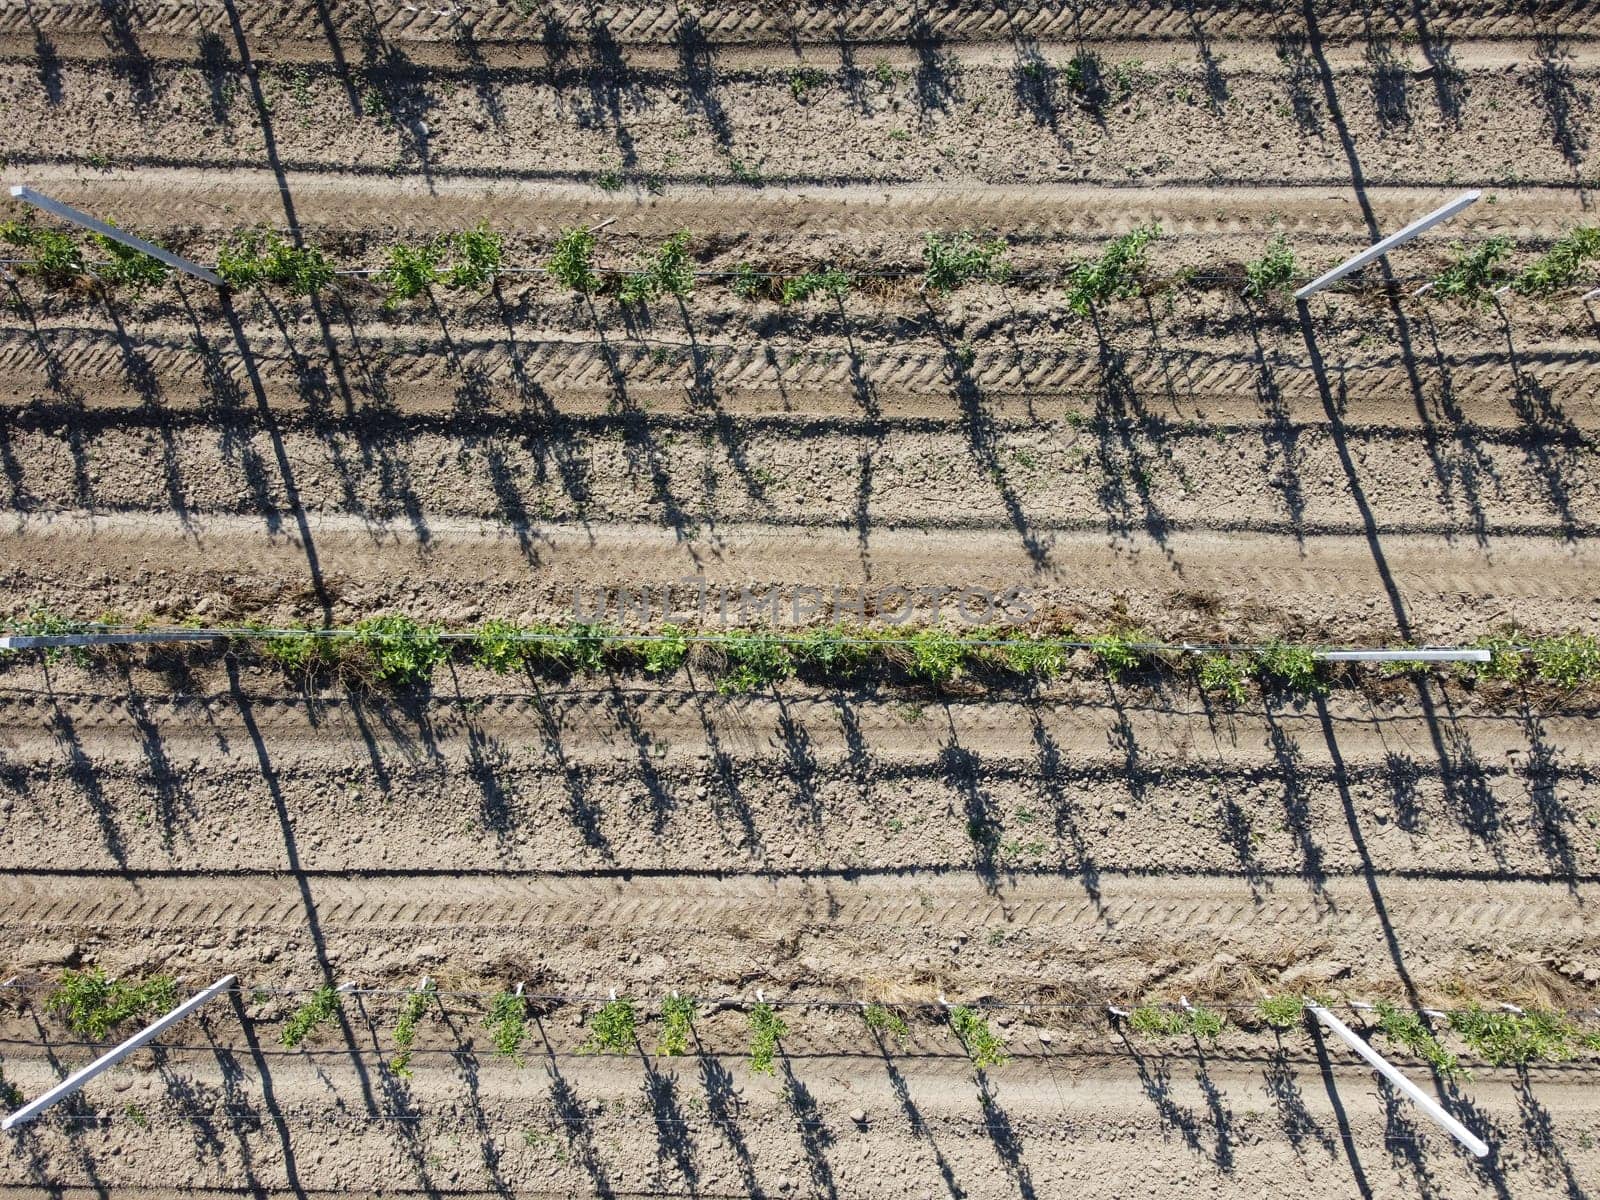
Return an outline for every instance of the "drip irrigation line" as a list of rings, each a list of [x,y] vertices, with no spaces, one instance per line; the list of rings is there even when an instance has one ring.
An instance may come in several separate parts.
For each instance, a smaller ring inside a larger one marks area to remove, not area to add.
[[[124,644],[218,640],[252,641],[307,638],[380,644],[387,640],[400,641],[411,635],[346,628],[238,627],[187,627],[143,628],[125,624],[89,623],[58,633],[31,632],[13,627],[0,637],[27,640],[90,636],[116,637]],[[651,645],[665,642],[722,645],[742,635],[785,646],[816,646],[818,634],[788,634],[736,627],[723,632],[644,633],[574,630],[535,631],[430,630],[424,635],[442,641],[471,643],[486,639],[531,644],[556,643]],[[1316,654],[1389,654],[1453,652],[1477,647],[1370,647],[1316,644],[1305,646],[1282,643],[1177,643],[1115,640],[1116,647],[1141,654],[1258,654],[1289,649],[1304,649]],[[964,648],[1047,648],[1069,650],[1105,649],[1111,643],[1103,639],[1031,637],[964,637],[949,635],[949,642]],[[823,634],[826,644],[845,646],[917,646],[925,643],[920,635]],[[1527,653],[1536,648],[1529,643],[1499,647],[1505,653]],[[1,649],[21,650],[61,648],[55,645],[28,645]],[[929,626],[923,634],[944,632],[942,626]]]
[[[925,273],[922,267],[849,269],[826,267],[783,271],[698,268],[686,272],[696,279],[737,279],[792,280],[808,274],[837,273],[852,279],[880,279],[893,280],[921,278]],[[1208,286],[1231,285],[1240,281],[1236,273],[1220,270],[1195,271],[1182,278],[1150,279],[1150,291],[1166,287],[1180,287],[1195,283]],[[1071,274],[1070,268],[1023,267],[1011,269],[1004,281],[971,281],[975,283],[1042,280],[1047,283],[1064,282]],[[490,276],[546,276],[551,273],[546,265],[529,267],[511,266],[497,268]],[[331,270],[335,277],[368,278],[384,274],[388,267],[340,267]],[[612,267],[595,265],[591,268],[597,277],[630,275],[639,272],[639,267]],[[1426,273],[1394,275],[1392,284],[1404,286],[1421,281],[1432,282],[1437,277]],[[0,257],[0,265],[19,267],[38,267],[42,263],[38,259]],[[1387,282],[1366,288],[1349,285],[1334,290],[1349,296],[1370,290],[1388,290],[1392,285]],[[84,260],[89,269],[115,265],[108,260]],[[1572,293],[1581,294],[1587,289],[1573,286]],[[219,269],[219,264],[212,264],[212,269]]]
[[[664,994],[689,997],[697,1008],[745,1008],[762,1002],[775,1008],[857,1010],[880,1006],[892,1011],[945,1012],[954,1007],[967,1007],[977,1011],[1105,1012],[1123,1007],[1186,1011],[1183,1001],[1122,1002],[1106,1001],[1044,1001],[989,999],[964,1004],[953,1000],[895,1001],[841,997],[782,997],[766,994],[699,996],[681,989]],[[529,1005],[603,1005],[617,998],[630,999],[619,987],[617,994],[522,991],[521,998]],[[311,995],[321,990],[321,986],[255,986],[235,984],[217,994],[235,994],[245,998]],[[421,988],[368,987],[347,983],[339,986],[340,997],[402,997],[421,993]],[[510,987],[486,990],[429,988],[425,994],[442,999],[491,999],[514,989]],[[0,996],[7,990],[26,994],[51,990],[56,986],[45,980],[15,978],[0,985]],[[1195,1007],[1226,1012],[1258,1012],[1257,1001],[1224,1000],[1199,1003]],[[1373,1005],[1359,1000],[1330,1001],[1323,1007],[1347,1011],[1360,1016],[1373,1011]],[[1396,1004],[1396,1011],[1438,1018],[1463,1009],[1411,1008]],[[1573,1020],[1591,1013],[1600,1017],[1600,1006],[1593,1009],[1541,1010],[1552,1016]],[[470,1015],[467,1010],[457,1010],[460,1015]]]

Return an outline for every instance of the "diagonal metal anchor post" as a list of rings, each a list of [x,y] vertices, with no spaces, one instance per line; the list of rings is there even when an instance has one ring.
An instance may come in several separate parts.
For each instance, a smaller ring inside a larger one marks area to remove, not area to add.
[[[227,975],[189,999],[138,1033],[134,1035],[0,1121],[0,1130],[9,1130],[31,1120],[50,1107],[74,1093],[91,1080],[131,1053],[154,1039],[233,984],[237,976]]]
[[[95,218],[71,206],[44,195],[27,186],[12,186],[9,190],[12,197],[21,200],[55,216],[125,245],[214,286],[224,287],[226,282],[213,272],[189,260]]]

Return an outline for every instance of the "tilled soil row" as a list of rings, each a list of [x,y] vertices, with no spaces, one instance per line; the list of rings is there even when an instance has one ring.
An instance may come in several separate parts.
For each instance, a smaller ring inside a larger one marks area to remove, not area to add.
[[[1534,436],[1569,440],[1598,423],[1581,306],[1513,314],[1490,327],[1454,320],[1454,312],[1374,312],[1374,301],[1349,297],[1308,327],[1296,327],[1282,312],[1257,316],[1230,298],[1157,296],[1094,327],[1057,312],[1018,311],[1013,300],[988,291],[944,313],[886,311],[863,298],[842,312],[728,309],[711,301],[645,316],[602,301],[603,312],[529,298],[536,288],[513,287],[501,298],[445,313],[434,307],[399,323],[362,322],[361,303],[312,309],[299,302],[191,309],[124,313],[30,309],[24,322],[0,331],[0,394],[20,407],[54,410],[143,407],[148,416],[199,408],[228,418],[261,403],[285,413],[359,410],[369,426],[404,413],[448,413],[476,422],[505,413],[544,420],[605,412],[880,419],[957,418],[981,434],[994,422],[1086,421],[1142,422],[1158,433],[1184,423],[1326,422],[1336,415],[1349,426],[1400,424],[1422,432],[1517,428]]]
[[[402,988],[432,968],[494,987],[525,979],[558,994],[604,998],[609,988],[653,996],[674,988],[699,994],[743,994],[759,987],[781,997],[863,1001],[879,995],[930,1003],[939,995],[1012,1001],[1191,997],[1240,1004],[1268,990],[1333,990],[1357,998],[1392,995],[1445,1004],[1458,995],[1580,1007],[1596,988],[1581,976],[1600,960],[1600,945],[1586,916],[1596,885],[1370,874],[1321,878],[1094,874],[1087,882],[1054,871],[1009,874],[954,870],[801,875],[524,876],[512,873],[423,875],[187,874],[8,872],[2,956],[17,968],[49,972],[89,960],[116,972],[239,973],[247,985],[314,987],[327,976]]]
[[[360,692],[288,697],[261,673],[241,673],[239,689],[173,699],[150,677],[122,693],[65,687],[3,700],[7,795],[0,861],[19,870],[44,860],[63,870],[451,871],[493,867],[513,871],[915,871],[1218,872],[1240,876],[1393,874],[1574,879],[1600,874],[1600,797],[1584,742],[1592,722],[1585,714],[1494,709],[1433,685],[1395,684],[1412,696],[1377,705],[1345,693],[1313,706],[1275,702],[1225,711],[1188,693],[1153,699],[1139,688],[1056,685],[1053,697],[974,700],[923,694],[833,694],[787,685],[779,696],[724,697],[668,685],[550,686],[534,694],[460,667],[432,695],[395,699]]]
[[[81,512],[193,520],[285,518],[294,511],[427,537],[433,522],[499,524],[507,532],[541,526],[662,522],[671,526],[844,529],[1012,530],[1025,539],[1045,531],[1345,535],[1363,532],[1463,539],[1462,558],[1501,539],[1544,538],[1551,559],[1567,558],[1600,518],[1593,451],[1581,433],[1558,426],[1552,439],[1528,432],[1369,430],[1269,422],[1234,429],[1078,420],[1005,429],[955,420],[909,425],[764,421],[743,426],[705,416],[666,425],[616,416],[556,430],[533,415],[486,427],[466,416],[447,422],[328,417],[279,422],[245,406],[235,417],[169,418],[145,408],[116,421],[66,419],[8,433],[5,446],[13,511],[40,515]]]
[[[658,0],[601,4],[556,0],[525,11],[516,4],[420,5],[397,0],[379,4],[329,3],[284,5],[143,3],[108,11],[80,0],[66,0],[11,13],[0,29],[17,38],[72,38],[105,53],[126,55],[141,46],[239,30],[286,51],[304,43],[323,56],[352,53],[367,39],[417,44],[419,54],[431,43],[447,44],[456,55],[510,50],[564,58],[577,41],[602,36],[620,44],[680,48],[691,56],[713,45],[818,45],[833,48],[843,42],[908,42],[936,53],[950,39],[1004,42],[1042,38],[1198,42],[1204,52],[1211,37],[1268,39],[1298,32],[1336,40],[1426,36],[1430,58],[1448,59],[1449,41],[1467,38],[1525,38],[1549,29],[1577,39],[1596,34],[1586,4],[1548,2],[1511,11],[1479,0],[1456,0],[1431,6],[1426,16],[1397,9],[1374,13],[1339,0],[1289,10],[1263,3],[1176,4],[1135,0],[1083,9],[1055,4],[1011,7],[975,0],[925,7],[898,0],[876,0],[843,8],[824,2],[779,5],[756,0],[708,5],[665,4]]]
[[[852,1197],[1160,1194],[1176,1183],[1224,1196],[1258,1195],[1290,1178],[1324,1187],[1353,1173],[1376,1194],[1409,1194],[1421,1179],[1461,1196],[1489,1196],[1511,1184],[1521,1196],[1566,1196],[1593,1167],[1595,1152],[1582,1127],[1594,1118],[1593,1089],[1582,1082],[1478,1081],[1450,1100],[1499,1150],[1486,1169],[1470,1160],[1396,1095],[1371,1095],[1371,1075],[1343,1064],[1328,1069],[1286,1060],[1255,1067],[1138,1053],[1115,1065],[1076,1069],[1070,1062],[1014,1067],[975,1081],[958,1066],[873,1055],[862,1059],[784,1060],[771,1082],[705,1058],[687,1064],[536,1060],[523,1071],[468,1060],[452,1069],[419,1066],[410,1082],[331,1060],[276,1065],[265,1079],[249,1055],[228,1053],[222,1066],[120,1072],[89,1093],[103,1116],[29,1132],[5,1171],[12,1188],[88,1184],[139,1197],[235,1195],[245,1188],[296,1190],[306,1194],[405,1193],[652,1196],[685,1193],[713,1197],[809,1193]],[[193,1119],[173,1113],[172,1089],[188,1110],[218,1115]],[[1151,1189],[1129,1188],[1129,1178],[1149,1178]]]
[[[287,231],[290,217],[311,243],[329,245],[339,267],[379,267],[389,239],[458,232],[482,221],[509,238],[507,266],[538,266],[558,232],[579,223],[603,227],[595,265],[623,269],[669,234],[688,228],[696,256],[726,270],[741,258],[797,270],[819,265],[921,268],[922,233],[967,230],[1003,234],[1020,268],[1052,267],[1098,249],[1108,237],[1158,223],[1166,235],[1151,252],[1156,266],[1213,266],[1255,258],[1275,230],[1327,266],[1372,241],[1371,224],[1391,231],[1438,205],[1448,185],[1380,186],[1366,179],[1361,188],[1255,184],[1146,187],[1124,181],[1101,185],[1048,182],[1019,185],[944,183],[787,188],[675,185],[657,194],[628,186],[611,192],[590,184],[436,178],[422,188],[403,176],[371,177],[333,169],[298,171],[283,180],[267,169],[148,168],[136,171],[36,164],[26,174],[38,189],[159,238],[209,263],[226,237],[259,224]],[[1446,262],[1454,239],[1498,234],[1536,245],[1552,241],[1587,219],[1580,189],[1508,183],[1493,188],[1494,205],[1480,203],[1443,228],[1423,235],[1392,263],[1397,276],[1433,270]]]
[[[1587,717],[1457,713],[1447,696],[1381,716],[1274,708],[1226,716],[1198,709],[820,701],[803,695],[736,702],[674,692],[565,692],[542,698],[482,693],[468,674],[462,699],[416,703],[333,697],[313,705],[248,690],[198,703],[153,695],[14,698],[6,748],[7,959],[22,969],[50,969],[88,957],[119,969],[248,970],[258,981],[302,986],[329,963],[368,982],[393,982],[435,963],[479,975],[511,962],[561,985],[697,986],[697,969],[728,985],[850,991],[874,979],[1026,998],[1043,986],[1138,993],[1162,985],[1224,995],[1293,972],[1290,983],[1447,994],[1464,979],[1540,1002],[1583,994],[1600,980],[1600,949],[1581,915],[1600,860],[1593,767],[1579,752]]]
[[[90,620],[107,612],[123,619],[350,623],[387,610],[462,627],[484,618],[610,621],[638,628],[640,597],[648,597],[648,624],[672,618],[719,627],[856,620],[876,609],[923,624],[941,615],[957,629],[1024,615],[1094,633],[1127,623],[1175,640],[1263,642],[1276,637],[1379,647],[1406,641],[1459,646],[1511,625],[1540,634],[1595,627],[1593,539],[1565,545],[1550,535],[1495,539],[1481,548],[1440,536],[1163,531],[1156,537],[1133,528],[1000,531],[966,528],[822,527],[784,531],[762,526],[698,526],[679,513],[679,526],[554,524],[519,530],[495,523],[432,520],[413,526],[289,513],[245,520],[81,513],[26,517],[2,538],[10,568],[5,579],[18,615],[36,606]],[[1000,604],[1013,590],[1026,604]]]
[[[1070,44],[999,62],[943,47],[841,75],[830,60],[797,77],[792,58],[764,69],[718,71],[713,58],[632,69],[614,43],[592,45],[561,72],[427,67],[376,45],[352,54],[348,71],[315,71],[291,63],[248,70],[230,37],[195,59],[106,64],[52,58],[41,80],[35,56],[9,64],[18,97],[8,109],[10,163],[286,172],[333,170],[353,176],[403,175],[424,188],[436,178],[597,182],[655,190],[682,183],[807,185],[1088,181],[1103,184],[1344,186],[1356,170],[1364,187],[1469,183],[1574,187],[1582,180],[1587,99],[1594,75],[1586,44],[1544,40],[1515,48],[1460,46],[1423,81],[1427,56],[1383,41],[1329,52],[1305,39],[1220,48],[1197,64],[1192,53],[1104,60],[1100,95],[1086,103],[1071,89]]]

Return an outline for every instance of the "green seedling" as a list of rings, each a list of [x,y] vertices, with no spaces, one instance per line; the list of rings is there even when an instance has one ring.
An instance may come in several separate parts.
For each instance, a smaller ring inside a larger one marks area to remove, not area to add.
[[[992,1031],[987,1021],[978,1011],[966,1006],[954,1006],[948,1010],[949,1023],[974,1066],[980,1070],[1001,1066],[1008,1061],[1004,1041]]]
[[[1391,1041],[1429,1064],[1441,1077],[1452,1079],[1465,1074],[1455,1056],[1445,1049],[1416,1013],[1401,1010],[1388,1001],[1379,1001],[1376,1007],[1378,1030]]]
[[[896,1012],[880,1002],[874,1002],[863,1009],[863,1018],[868,1026],[875,1034],[891,1036],[903,1045],[909,1040],[909,1024]]]
[[[166,280],[171,270],[164,262],[144,252],[125,245],[115,239],[96,233],[94,239],[97,245],[108,257],[108,261],[97,268],[97,273],[104,282],[117,286],[127,286],[137,294],[147,287],[158,285]]]
[[[526,631],[514,623],[494,618],[476,630],[471,643],[471,661],[476,665],[499,674],[509,674],[521,669],[526,664],[528,647],[532,644],[522,640]]]
[[[589,1036],[582,1049],[587,1053],[626,1053],[636,1047],[637,1013],[631,999],[612,999],[597,1011],[590,1020]]]
[[[688,1052],[695,1010],[694,998],[674,994],[667,997],[663,1002],[663,1025],[657,1047],[657,1054],[667,1056],[682,1056]]]
[[[1245,264],[1247,283],[1245,290],[1250,297],[1260,300],[1287,292],[1292,285],[1298,269],[1294,253],[1283,234],[1278,232],[1269,241],[1261,258]]]
[[[176,985],[169,976],[158,975],[142,982],[108,979],[102,968],[86,970],[67,970],[46,999],[47,1010],[62,1015],[69,1029],[94,1041],[103,1041],[115,1027],[133,1018],[147,1019],[176,1007]]]
[[[837,301],[848,295],[852,285],[852,277],[846,272],[835,269],[806,272],[800,275],[783,279],[779,291],[779,302],[786,306],[805,301],[816,295],[821,295]]]
[[[1208,1040],[1216,1040],[1226,1023],[1222,1015],[1199,1005],[1176,1009],[1153,1005],[1143,1005],[1132,1010],[1127,1019],[1129,1027],[1137,1034],[1152,1037],[1188,1036]]]
[[[481,288],[494,279],[500,269],[503,253],[503,239],[499,234],[492,232],[483,221],[474,229],[457,233],[451,241],[453,260],[443,274],[443,280],[451,288]]]
[[[597,243],[596,234],[582,226],[563,230],[559,236],[547,266],[550,273],[564,286],[573,291],[588,294],[598,290],[600,281],[593,268],[592,259]]]
[[[811,92],[823,86],[827,81],[827,76],[822,70],[812,67],[797,67],[790,72],[789,81],[791,92],[796,101],[804,103]]]
[[[367,653],[373,673],[378,681],[395,687],[424,683],[430,678],[435,665],[447,657],[449,650],[440,638],[441,626],[422,625],[406,615],[367,618],[355,625],[355,640]]]
[[[437,241],[417,246],[396,244],[388,248],[384,264],[375,278],[388,289],[386,304],[391,305],[423,295],[442,278],[439,267],[443,254],[443,246]]]
[[[412,1055],[418,1025],[436,994],[436,989],[432,981],[425,981],[421,987],[407,994],[402,1003],[393,1034],[397,1055],[390,1061],[389,1068],[394,1074],[406,1078],[411,1076],[409,1065]]]
[[[519,1068],[524,1062],[521,1052],[521,1047],[526,1035],[526,1005],[524,999],[513,991],[502,990],[493,997],[484,1022],[490,1031],[492,1044],[497,1055],[510,1060]]]
[[[712,643],[722,658],[724,674],[717,688],[721,692],[726,693],[750,691],[773,684],[791,676],[794,670],[794,656],[786,643],[768,634],[738,630],[723,635]]]
[[[1246,700],[1246,683],[1250,675],[1245,662],[1240,656],[1223,653],[1210,653],[1200,659],[1199,682],[1203,691],[1221,696],[1234,705],[1242,703]]]
[[[1449,1019],[1452,1027],[1474,1051],[1494,1066],[1518,1066],[1537,1061],[1562,1062],[1573,1057],[1572,1040],[1578,1036],[1575,1027],[1562,1015],[1538,1010],[1519,1012],[1487,1010],[1475,1004],[1467,1009],[1452,1012]]]
[[[1279,995],[1262,998],[1257,1004],[1258,1015],[1273,1029],[1284,1030],[1300,1025],[1304,1021],[1305,1005],[1303,999],[1292,995]]]
[[[1143,653],[1136,647],[1141,635],[1132,631],[1125,633],[1109,633],[1090,638],[1090,650],[1113,678],[1119,678],[1125,673],[1139,668],[1143,662]]]
[[[1080,262],[1071,268],[1067,292],[1068,306],[1081,315],[1087,315],[1096,308],[1113,299],[1138,296],[1147,262],[1147,247],[1160,236],[1160,225],[1152,224],[1112,240],[1097,261]]]
[[[1524,269],[1517,277],[1515,283],[1516,290],[1525,294],[1540,295],[1571,284],[1576,278],[1583,264],[1600,254],[1600,227],[1577,227],[1557,242],[1547,252]]]
[[[659,639],[645,643],[643,649],[644,669],[648,674],[668,675],[680,668],[688,657],[690,646],[686,632],[682,627],[669,623],[662,626],[659,632]]]
[[[49,286],[61,286],[88,272],[79,244],[70,235],[34,225],[29,219],[0,222],[0,241],[31,254],[33,262],[18,265],[17,272],[38,278]]]
[[[1433,292],[1462,303],[1486,303],[1491,299],[1495,288],[1502,282],[1502,275],[1497,266],[1511,251],[1512,243],[1508,237],[1493,237],[1469,251],[1458,248],[1456,257],[1449,267],[1432,281]]]
[[[1272,642],[1257,651],[1255,656],[1258,669],[1263,675],[1292,691],[1312,695],[1326,694],[1327,684],[1320,674],[1320,664],[1312,649]]]
[[[876,647],[870,644],[873,636],[864,631],[846,629],[842,625],[810,630],[791,650],[797,665],[825,676],[836,678],[850,678],[866,667],[871,660]]]
[[[309,999],[291,1014],[280,1032],[280,1043],[286,1048],[294,1049],[300,1046],[310,1034],[323,1025],[336,1019],[342,1010],[342,1003],[339,993],[332,985],[324,985],[316,990]]]
[[[909,641],[911,660],[909,670],[912,675],[938,687],[947,684],[959,676],[968,659],[969,649],[962,640],[940,628],[922,630],[912,635]]]
[[[1529,652],[1535,674],[1540,680],[1570,689],[1600,677],[1600,640],[1593,635],[1574,633],[1562,636],[1536,639],[1530,643]]]
[[[1038,639],[1024,635],[1014,635],[1000,648],[1003,661],[1014,671],[1039,678],[1046,679],[1065,673],[1070,663],[1070,653],[1065,647],[1053,643],[1056,639]]]
[[[924,286],[928,291],[946,294],[967,283],[982,280],[1002,281],[1009,276],[1010,269],[1006,257],[1006,243],[1002,237],[980,242],[971,233],[962,232],[947,238],[934,234],[926,235],[923,253],[924,269]]]
[[[732,291],[742,299],[751,300],[758,299],[769,290],[769,281],[749,262],[741,262],[735,265],[730,286]]]
[[[217,272],[232,288],[267,285],[285,288],[294,293],[308,296],[329,286],[335,278],[334,268],[323,253],[314,247],[295,246],[273,231],[253,230],[234,236],[219,252]]]
[[[761,1001],[751,1008],[748,1018],[751,1035],[750,1068],[753,1073],[771,1075],[775,1073],[775,1055],[779,1042],[788,1032],[788,1027],[777,1015],[772,1005]]]

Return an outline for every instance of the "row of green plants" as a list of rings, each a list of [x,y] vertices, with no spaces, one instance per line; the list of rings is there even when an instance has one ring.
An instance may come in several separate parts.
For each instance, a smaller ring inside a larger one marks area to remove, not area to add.
[[[1247,649],[1192,652],[1160,645],[1136,628],[1079,637],[1070,628],[1041,635],[1012,627],[979,628],[959,634],[943,627],[870,628],[835,625],[792,632],[752,629],[704,631],[668,623],[652,634],[628,634],[603,624],[519,624],[495,618],[468,632],[448,635],[444,626],[386,614],[344,628],[230,632],[232,654],[256,655],[301,681],[337,677],[373,686],[400,688],[427,684],[441,665],[460,660],[493,672],[563,678],[586,674],[633,673],[664,677],[685,668],[705,673],[726,693],[754,691],[796,677],[813,682],[843,682],[877,676],[942,688],[965,677],[1001,683],[1009,679],[1048,680],[1082,667],[1119,678],[1150,669],[1189,673],[1204,693],[1231,704],[1246,701],[1250,687],[1310,695],[1325,694],[1336,676],[1311,647],[1278,642]],[[1513,684],[1540,683],[1568,689],[1600,680],[1600,638],[1587,633],[1528,637],[1511,628],[1477,640],[1473,646],[1490,651],[1489,663],[1455,665],[1461,674]],[[23,635],[60,635],[97,629],[38,609],[26,619],[7,622],[7,632]],[[99,661],[88,649],[42,651],[52,661],[69,656],[87,666]],[[1429,669],[1424,663],[1381,664],[1384,675]]]
[[[1547,251],[1517,271],[1510,270],[1504,263],[1515,247],[1510,237],[1497,236],[1469,248],[1457,246],[1452,263],[1431,281],[1431,290],[1436,294],[1464,304],[1486,304],[1492,302],[1498,290],[1505,287],[1523,295],[1540,296],[1575,284],[1584,265],[1600,254],[1600,227],[1577,227],[1560,239]]]
[[[1475,1002],[1433,1017],[1475,1055],[1495,1067],[1567,1061],[1584,1052],[1600,1053],[1600,1032],[1580,1029],[1570,1016],[1556,1011],[1489,1008]],[[113,980],[98,969],[67,971],[46,998],[47,1010],[60,1016],[71,1031],[100,1042],[125,1022],[147,1022],[177,1005],[175,982],[161,974],[142,981]],[[690,1053],[699,1004],[693,996],[672,993],[652,1015],[632,998],[614,997],[590,1014],[580,1052],[591,1054],[643,1053],[646,1021],[656,1020],[655,1054],[670,1057]],[[1470,1077],[1425,1015],[1380,1000],[1372,1009],[1367,1032],[1423,1061],[1444,1078]],[[1121,1029],[1146,1040],[1190,1039],[1215,1043],[1230,1023],[1226,1015],[1207,1006],[1150,1004],[1112,1012]],[[1004,1037],[994,1031],[983,1008],[942,1004],[937,1011],[977,1070],[1001,1067],[1010,1059]],[[530,1011],[528,998],[504,989],[490,999],[483,1021],[495,1054],[523,1067]],[[436,985],[427,979],[402,997],[393,1029],[394,1054],[388,1065],[393,1074],[407,1078],[419,1027],[440,1001]],[[776,1057],[789,1028],[772,1003],[760,999],[746,1008],[750,1070],[758,1074],[775,1074]],[[284,1020],[278,1040],[286,1048],[298,1048],[317,1030],[339,1019],[343,996],[329,984],[317,989]],[[933,1006],[896,1007],[877,1001],[860,1007],[860,1016],[873,1035],[883,1042],[909,1043],[913,1019]],[[1251,1014],[1259,1024],[1281,1033],[1307,1024],[1306,999],[1292,994],[1260,998]]]
[[[561,231],[543,268],[564,288],[583,295],[610,294],[626,305],[647,305],[666,296],[684,298],[692,294],[695,278],[687,229],[674,233],[640,263],[628,268],[602,268],[594,262],[599,242],[597,231],[578,225]],[[1511,239],[1499,235],[1470,248],[1458,248],[1453,262],[1431,282],[1434,293],[1466,303],[1487,302],[1502,285],[1535,297],[1575,283],[1585,265],[1600,254],[1600,226],[1575,228],[1514,274],[1502,264],[1514,250]],[[389,308],[424,296],[436,287],[477,291],[487,288],[502,270],[504,238],[482,222],[471,230],[388,246],[373,279],[384,287]],[[276,232],[252,228],[230,237],[218,254],[217,273],[233,288],[272,287],[307,296],[332,285],[338,273],[326,253],[313,246],[292,244]],[[1081,315],[1141,293],[1149,265],[1149,248],[1162,234],[1156,223],[1111,239],[1099,256],[1067,264],[1063,275],[1067,305]],[[1006,282],[1013,274],[1005,240],[964,231],[948,235],[929,233],[924,237],[922,283],[925,292],[941,296],[975,282]],[[790,305],[818,297],[840,302],[864,276],[832,265],[785,273],[743,260],[720,274],[739,297]],[[56,287],[90,273],[82,246],[74,235],[45,228],[27,216],[0,224],[0,240],[33,256],[19,269]],[[1256,300],[1282,299],[1301,273],[1293,250],[1282,232],[1273,235],[1259,258],[1244,264],[1245,294]],[[164,281],[170,270],[157,260],[96,233],[90,242],[109,258],[92,269],[105,284],[138,290]],[[1177,275],[1178,286],[1194,282],[1196,271]]]

